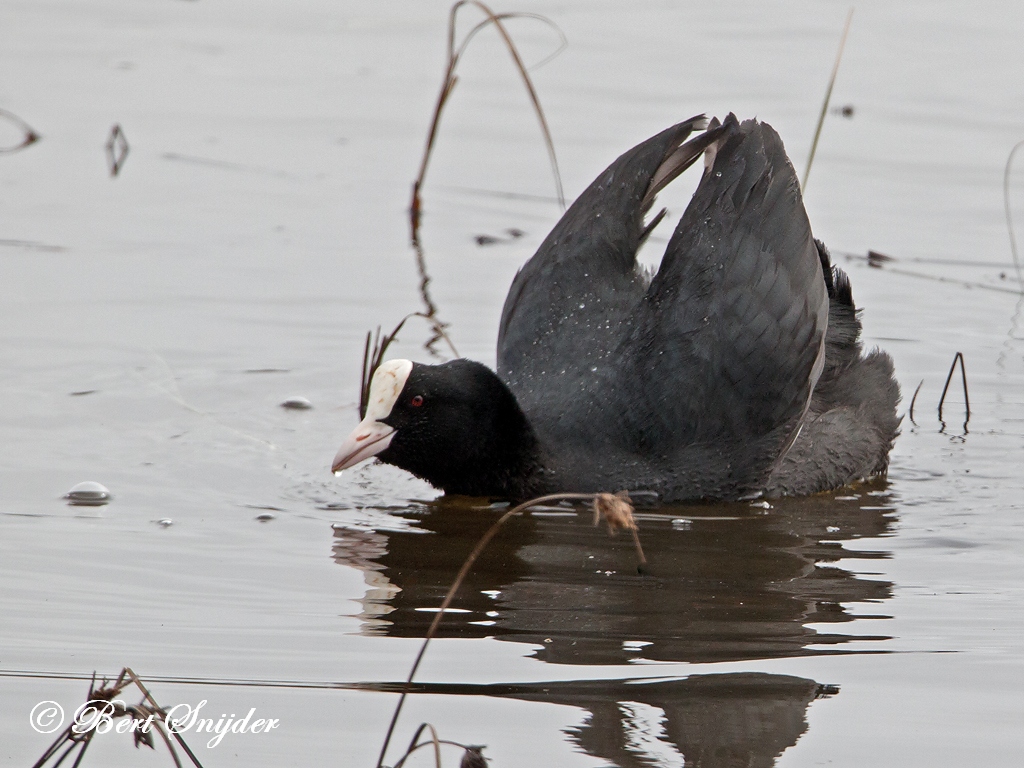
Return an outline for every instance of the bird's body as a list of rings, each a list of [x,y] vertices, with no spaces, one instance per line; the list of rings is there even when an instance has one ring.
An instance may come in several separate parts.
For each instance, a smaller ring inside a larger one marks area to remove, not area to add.
[[[846,275],[832,266],[825,247],[813,239],[795,174],[775,130],[754,120],[740,123],[732,115],[687,142],[702,120],[696,117],[649,139],[620,157],[576,200],[514,280],[505,303],[498,335],[497,374],[469,360],[429,366],[400,361],[388,388],[374,381],[373,391],[386,394],[338,452],[336,471],[374,454],[449,492],[517,498],[557,491],[654,491],[664,500],[733,499],[759,495],[806,494],[841,486],[884,471],[899,424],[895,411],[899,396],[890,358],[880,351],[862,355],[859,322]],[[707,169],[668,245],[658,272],[649,279],[636,263],[636,252],[660,217],[644,224],[655,194],[704,153]],[[373,427],[381,449],[369,454],[360,435]]]

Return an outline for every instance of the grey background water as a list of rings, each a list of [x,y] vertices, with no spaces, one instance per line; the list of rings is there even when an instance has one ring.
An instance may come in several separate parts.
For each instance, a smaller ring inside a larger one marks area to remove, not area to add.
[[[89,675],[134,667],[164,703],[208,701],[208,712],[280,718],[273,733],[230,735],[214,750],[195,737],[204,765],[373,764],[395,699],[386,684],[403,679],[428,621],[464,555],[496,513],[444,503],[426,486],[380,464],[330,477],[327,464],[352,424],[364,332],[423,308],[405,211],[443,69],[447,2],[5,2],[0,10],[0,106],[27,120],[44,138],[24,151],[0,155],[0,445],[0,760],[31,765],[51,740],[29,726],[31,707],[48,698],[71,710],[83,700]],[[805,196],[815,233],[841,255],[881,251],[897,259],[879,270],[840,255],[864,314],[866,340],[892,352],[907,399],[924,382],[895,450],[888,482],[765,509],[737,506],[653,510],[640,520],[653,574],[635,577],[629,542],[590,528],[586,514],[552,512],[512,522],[482,561],[426,658],[399,727],[399,744],[425,719],[446,738],[485,745],[494,765],[873,765],[1018,764],[1024,747],[1023,533],[1024,339],[1003,211],[1002,170],[1011,147],[1024,136],[1024,5],[953,2],[858,3],[832,102],[854,116],[829,115]],[[522,2],[495,7],[546,14],[566,33],[568,49],[534,73],[570,198],[622,150],[673,122],[699,112],[760,117],[777,127],[802,172],[848,5],[837,3]],[[498,314],[508,283],[560,214],[534,116],[496,35],[485,31],[468,51],[427,180],[422,237],[432,299],[461,354],[492,363]],[[939,424],[935,409],[954,352],[965,354],[973,413],[965,434],[959,391]],[[127,738],[108,734],[93,745],[85,764],[167,764],[166,755],[133,750]],[[528,63],[544,59],[558,37],[535,20],[509,23]],[[69,507],[60,496],[84,479],[104,483],[115,497],[107,507]],[[116,122],[132,147],[120,176],[109,178],[103,145]],[[426,360],[427,327],[410,320],[397,353]],[[1011,208],[1024,219],[1024,169],[1011,174]],[[694,182],[684,178],[665,200],[678,214]],[[16,126],[0,118],[0,147],[20,141]],[[298,394],[314,409],[287,411],[278,404]]]

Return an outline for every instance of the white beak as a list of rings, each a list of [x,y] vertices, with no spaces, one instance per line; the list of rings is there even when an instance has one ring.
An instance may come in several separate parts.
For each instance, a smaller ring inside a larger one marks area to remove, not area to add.
[[[365,416],[340,447],[333,461],[332,472],[337,473],[384,451],[390,445],[396,430],[381,421],[389,416],[403,389],[413,366],[411,361],[399,359],[382,363],[373,374]]]
[[[389,445],[395,433],[394,428],[368,417],[361,422],[345,440],[335,456],[332,467],[332,472],[337,473],[358,463],[374,456],[385,450]]]

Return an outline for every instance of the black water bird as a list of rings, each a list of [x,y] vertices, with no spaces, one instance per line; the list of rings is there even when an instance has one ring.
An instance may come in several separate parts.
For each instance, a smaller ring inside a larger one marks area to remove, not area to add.
[[[664,500],[729,499],[808,494],[839,487],[885,471],[899,425],[895,410],[900,396],[890,357],[882,351],[862,352],[859,320],[848,279],[812,235],[795,173],[776,132],[767,124],[728,116],[723,123],[695,117],[660,133],[623,154],[575,201],[513,282],[504,306],[498,337],[497,372],[465,358],[434,366],[391,359],[375,371],[364,418],[336,454],[335,473],[372,456],[407,470],[448,493],[519,498],[560,491],[654,491]],[[644,222],[656,194],[703,155],[706,170],[670,240],[657,273],[650,277],[636,262],[636,253],[665,211]]]

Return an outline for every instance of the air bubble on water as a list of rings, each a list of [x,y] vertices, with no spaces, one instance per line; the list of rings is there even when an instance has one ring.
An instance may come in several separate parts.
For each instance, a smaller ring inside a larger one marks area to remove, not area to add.
[[[296,410],[308,410],[313,408],[311,401],[304,397],[298,396],[290,397],[280,404],[281,408]]]
[[[76,485],[63,496],[69,504],[75,506],[99,506],[106,505],[113,498],[108,489],[100,483],[93,481],[84,481]]]

